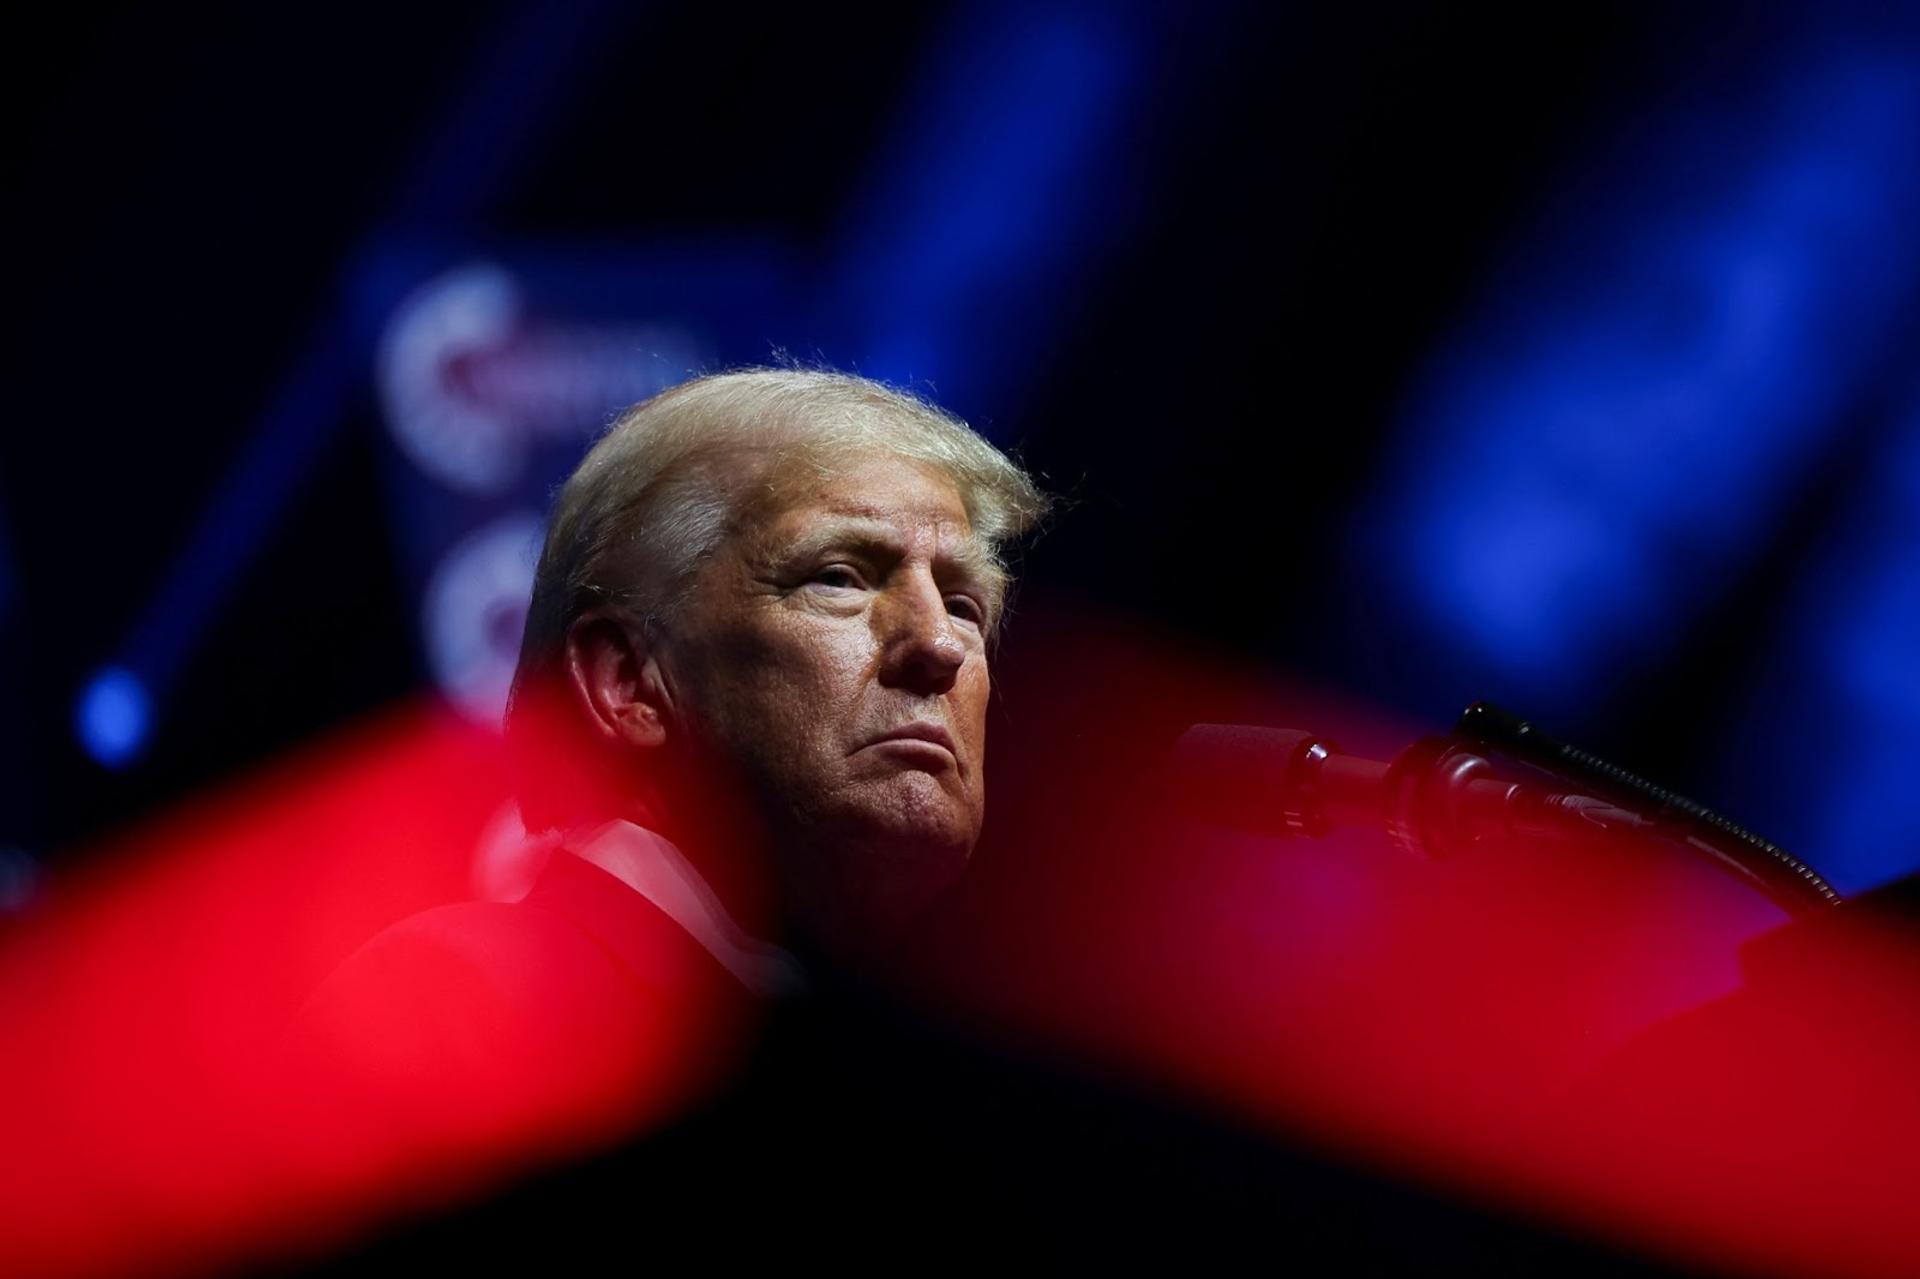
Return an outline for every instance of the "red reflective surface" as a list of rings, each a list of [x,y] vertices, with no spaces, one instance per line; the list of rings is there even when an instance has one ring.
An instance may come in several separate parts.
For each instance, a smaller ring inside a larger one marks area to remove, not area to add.
[[[1363,823],[1315,839],[1265,840],[1194,820],[1156,787],[1159,753],[1185,723],[1225,718],[1314,725],[1361,754],[1386,755],[1418,734],[1329,698],[1287,690],[1096,618],[1034,626],[1003,690],[991,830],[957,907],[900,972],[905,985],[1007,1042],[1044,1045],[1090,1071],[1140,1080],[1269,1132],[1662,1258],[1766,1273],[1892,1275],[1918,1271],[1912,1151],[1920,1148],[1920,985],[1911,930],[1850,908],[1800,922],[1709,863],[1650,836],[1481,841],[1446,858],[1424,858]],[[93,853],[0,946],[0,1009],[10,1044],[0,1075],[8,1138],[0,1163],[7,1273],[92,1274],[182,1270],[311,1254],[411,1211],[482,1195],[522,1174],[646,1130],[725,1082],[753,1009],[696,952],[587,869],[547,907],[472,901],[474,882],[504,883],[497,824],[514,772],[495,738],[416,707],[364,726]],[[766,887],[736,865],[729,899],[765,902]],[[602,786],[555,750],[555,785]],[[624,952],[607,968],[561,916]]]

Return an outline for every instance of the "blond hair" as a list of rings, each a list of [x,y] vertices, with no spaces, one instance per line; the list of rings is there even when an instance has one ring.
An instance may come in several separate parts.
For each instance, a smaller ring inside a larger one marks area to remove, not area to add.
[[[573,619],[606,602],[623,606],[651,627],[669,619],[703,560],[720,545],[754,503],[778,485],[771,463],[796,464],[821,477],[852,459],[882,452],[928,466],[952,483],[991,568],[995,626],[1006,582],[1005,551],[1012,541],[1033,528],[1048,510],[1049,501],[1022,468],[960,420],[925,400],[868,378],[822,369],[752,368],[692,379],[634,406],[618,418],[561,488],[538,567],[514,685],[516,697],[531,678],[556,667]]]

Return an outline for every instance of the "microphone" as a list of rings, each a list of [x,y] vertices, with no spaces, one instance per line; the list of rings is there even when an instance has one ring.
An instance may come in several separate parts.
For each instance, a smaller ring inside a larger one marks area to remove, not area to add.
[[[1271,838],[1317,837],[1339,827],[1382,826],[1406,850],[1430,857],[1455,857],[1486,837],[1552,837],[1601,829],[1645,830],[1659,823],[1594,795],[1521,783],[1497,775],[1492,761],[1451,739],[1434,738],[1415,743],[1388,762],[1346,754],[1317,734],[1301,730],[1202,723],[1182,733],[1173,750],[1172,775],[1176,803],[1189,817]]]
[[[1270,838],[1318,837],[1340,827],[1376,827],[1409,852],[1433,859],[1462,856],[1487,839],[1551,841],[1606,831],[1672,840],[1711,858],[1794,914],[1835,905],[1841,898],[1817,873],[1790,853],[1703,807],[1589,754],[1546,737],[1530,723],[1483,701],[1467,707],[1451,736],[1422,738],[1386,762],[1350,755],[1312,731],[1243,725],[1198,724],[1184,732],[1173,747],[1168,774],[1174,808],[1189,819]],[[1543,771],[1544,780],[1517,780],[1505,774],[1490,753],[1496,751]]]

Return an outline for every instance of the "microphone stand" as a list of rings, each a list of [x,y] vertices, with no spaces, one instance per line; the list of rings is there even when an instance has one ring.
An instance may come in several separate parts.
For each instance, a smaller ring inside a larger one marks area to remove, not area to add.
[[[1541,732],[1530,723],[1484,701],[1469,705],[1449,736],[1421,739],[1385,763],[1349,755],[1311,732],[1232,725],[1197,725],[1183,734],[1173,753],[1173,778],[1181,806],[1194,817],[1272,837],[1316,837],[1338,826],[1383,825],[1396,844],[1433,859],[1459,856],[1486,838],[1554,839],[1577,833],[1620,831],[1676,839],[1749,883],[1794,915],[1816,912],[1839,904],[1841,897],[1821,876],[1786,850],[1687,799]],[[1514,780],[1491,757],[1496,753],[1549,774],[1552,784]]]

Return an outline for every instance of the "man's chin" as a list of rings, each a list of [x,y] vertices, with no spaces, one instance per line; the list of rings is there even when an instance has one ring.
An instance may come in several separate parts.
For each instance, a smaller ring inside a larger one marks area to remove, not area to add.
[[[876,863],[908,861],[941,864],[956,860],[963,865],[978,836],[979,814],[956,778],[906,768],[843,793],[840,801],[820,813],[824,825],[835,829],[837,843],[860,850],[865,857]]]
[[[790,895],[799,917],[795,921],[819,943],[846,955],[871,954],[889,948],[955,885],[965,870],[974,842],[975,826],[966,816],[912,809],[842,814],[843,819],[815,832],[819,839],[791,865]]]

